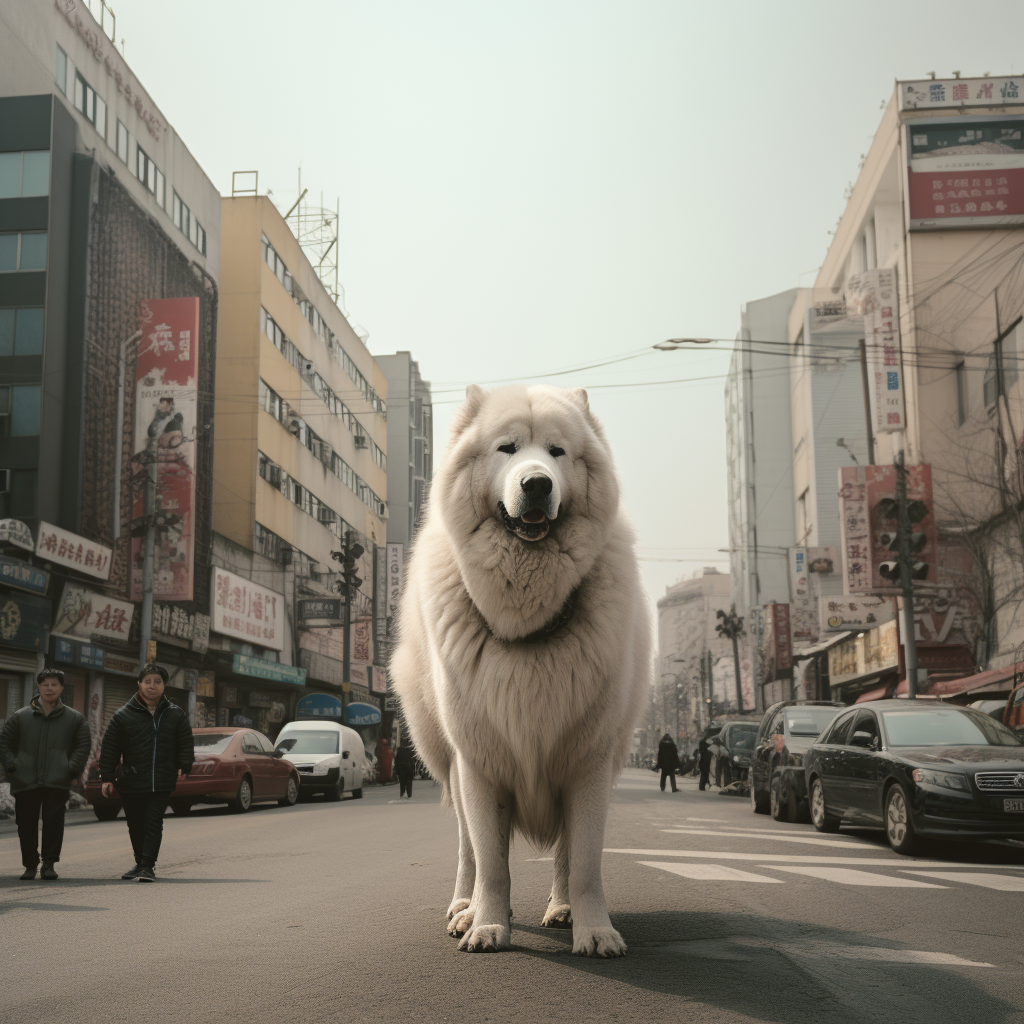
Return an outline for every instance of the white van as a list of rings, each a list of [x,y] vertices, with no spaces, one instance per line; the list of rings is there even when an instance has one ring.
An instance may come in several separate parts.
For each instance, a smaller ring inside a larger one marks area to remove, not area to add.
[[[353,798],[362,798],[364,749],[362,739],[356,731],[349,727],[333,721],[304,720],[285,725],[276,739],[276,749],[282,752],[283,758],[291,762],[299,773],[301,793],[324,792],[328,800],[340,800],[345,791],[351,792]]]

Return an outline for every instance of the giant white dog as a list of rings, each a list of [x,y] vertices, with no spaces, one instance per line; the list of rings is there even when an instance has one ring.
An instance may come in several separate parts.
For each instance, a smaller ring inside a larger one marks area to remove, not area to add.
[[[634,551],[634,532],[620,504],[619,489],[605,432],[589,410],[586,391],[541,387],[509,387],[487,392],[473,385],[453,420],[448,452],[432,484],[426,516],[409,565],[399,615],[399,643],[391,665],[396,692],[419,754],[454,806],[459,825],[459,865],[447,926],[463,951],[494,951],[510,946],[509,840],[516,831],[543,848],[554,844],[554,881],[542,925],[573,928],[573,952],[606,957],[623,955],[627,946],[609,920],[601,873],[603,839],[611,787],[624,761],[653,670],[651,618]]]

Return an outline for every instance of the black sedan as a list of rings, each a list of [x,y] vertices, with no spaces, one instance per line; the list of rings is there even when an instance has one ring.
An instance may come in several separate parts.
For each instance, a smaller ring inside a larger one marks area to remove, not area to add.
[[[1024,839],[1024,747],[1019,737],[999,722],[966,708],[924,700],[912,701],[898,699],[879,701],[843,712],[806,752],[804,764],[812,821],[818,832],[836,832],[842,824],[884,828],[893,851],[906,854],[914,851],[920,837],[979,840],[997,838]]]

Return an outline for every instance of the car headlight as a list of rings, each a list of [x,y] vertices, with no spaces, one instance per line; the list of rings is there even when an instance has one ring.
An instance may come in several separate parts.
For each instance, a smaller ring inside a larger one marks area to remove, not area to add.
[[[740,763],[741,759],[739,755],[734,755],[732,760],[736,763]]]
[[[968,792],[970,789],[968,780],[964,774],[928,769],[915,769],[912,774],[913,780],[917,783],[921,783]]]
[[[340,767],[340,757],[329,757],[315,764],[312,773],[314,775],[326,775],[332,769]]]

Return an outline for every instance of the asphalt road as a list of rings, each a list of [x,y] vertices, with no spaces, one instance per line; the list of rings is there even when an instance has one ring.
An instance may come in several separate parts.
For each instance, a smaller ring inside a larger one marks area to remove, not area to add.
[[[167,819],[157,885],[121,882],[117,877],[131,862],[125,823],[97,823],[87,812],[71,815],[58,882],[21,882],[14,822],[0,822],[0,934],[4,936],[0,975],[0,1019],[6,1024],[72,1020],[73,1024],[244,1021],[248,1024],[483,1021],[776,1022],[787,1024],[881,1021],[981,1024],[1024,1021],[1021,963],[1024,929],[1024,853],[1010,846],[950,845],[913,860],[892,855],[880,834],[860,832],[819,837],[809,825],[781,825],[750,811],[747,800],[699,791],[686,779],[678,794],[659,793],[654,773],[627,769],[615,793],[606,840],[605,879],[612,919],[630,946],[623,960],[595,961],[572,956],[569,933],[539,928],[550,883],[549,856],[520,841],[513,847],[513,950],[498,954],[459,953],[443,922],[455,875],[455,820],[439,806],[439,788],[417,781],[412,802],[398,802],[397,787],[368,788],[364,800],[261,807],[238,817],[216,807]]]

